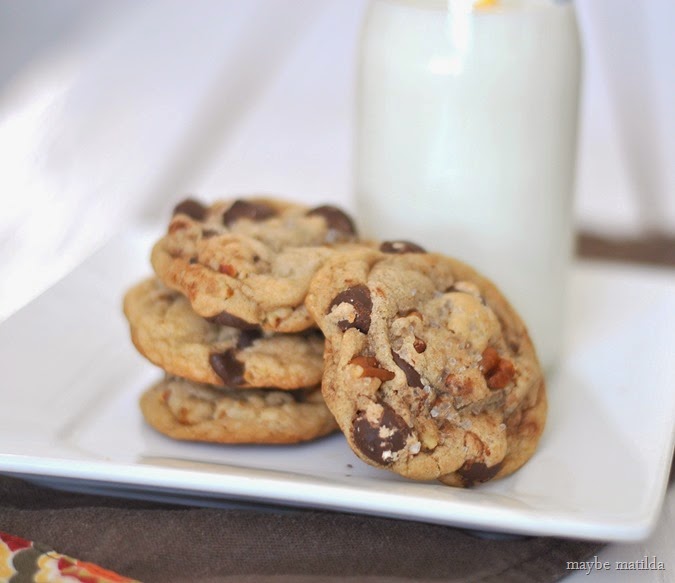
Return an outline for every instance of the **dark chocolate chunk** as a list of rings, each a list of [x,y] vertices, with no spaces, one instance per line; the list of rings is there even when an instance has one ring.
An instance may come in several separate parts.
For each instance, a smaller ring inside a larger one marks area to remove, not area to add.
[[[185,214],[197,221],[203,221],[206,215],[208,209],[203,204],[196,200],[188,198],[176,205],[173,211],[173,215],[179,214]]]
[[[263,335],[262,330],[258,329],[251,329],[249,330],[242,330],[239,336],[237,343],[237,349],[243,349],[248,347],[252,345],[256,340],[260,339]]]
[[[244,364],[236,358],[237,351],[234,349],[229,349],[222,353],[214,353],[209,356],[209,361],[213,369],[216,373],[224,382],[227,386],[236,387],[244,384]]]
[[[413,366],[392,350],[391,352],[393,359],[396,364],[405,374],[408,385],[412,387],[423,388],[423,385],[420,374],[413,368]]]
[[[248,322],[223,310],[222,312],[214,316],[207,318],[209,322],[224,326],[234,327],[243,330],[259,331],[261,327],[257,324]]]
[[[273,217],[277,214],[277,210],[263,203],[254,203],[242,200],[236,200],[227,211],[223,213],[222,221],[225,226],[229,226],[233,223],[241,219],[248,219],[257,222]]]
[[[463,466],[456,471],[461,477],[465,486],[470,486],[479,483],[485,482],[493,478],[498,473],[502,466],[502,461],[490,467],[481,462],[476,462],[469,460],[463,464]]]
[[[339,328],[344,331],[350,328],[355,328],[367,335],[369,329],[371,320],[372,302],[369,288],[363,284],[359,284],[341,292],[334,298],[329,307],[328,314],[336,306],[345,302],[350,304],[354,307],[355,313],[355,318],[353,322],[346,320],[342,320],[338,322]]]
[[[359,413],[353,423],[353,435],[354,443],[365,456],[379,464],[388,465],[394,461],[394,454],[405,447],[407,439],[411,433],[410,429],[402,418],[388,405],[384,403],[379,403],[383,409],[382,416],[375,425],[371,425],[363,411]]]
[[[394,254],[417,253],[426,253],[425,249],[415,243],[403,240],[396,241],[387,241],[382,243],[379,250],[386,253]]]
[[[340,209],[334,206],[328,205],[322,205],[307,212],[307,216],[320,216],[324,218],[329,228],[333,230],[348,234],[356,234],[356,229],[352,220],[349,216]]]

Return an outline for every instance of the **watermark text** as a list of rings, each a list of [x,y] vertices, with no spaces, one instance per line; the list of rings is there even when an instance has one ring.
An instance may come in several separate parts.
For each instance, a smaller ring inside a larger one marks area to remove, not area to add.
[[[666,569],[664,562],[659,560],[655,555],[650,556],[646,555],[637,560],[627,561],[601,561],[596,554],[593,558],[585,561],[567,561],[566,566],[567,570],[583,571],[586,575],[590,575],[594,571],[665,571]]]

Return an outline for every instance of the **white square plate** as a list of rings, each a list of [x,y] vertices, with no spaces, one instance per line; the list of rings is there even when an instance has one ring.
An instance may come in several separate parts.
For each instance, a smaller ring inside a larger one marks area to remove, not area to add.
[[[128,495],[163,495],[214,502],[227,500],[310,507],[378,515],[494,531],[622,541],[645,538],[654,525],[664,496],[675,436],[675,274],[671,271],[587,262],[574,266],[564,362],[549,382],[550,412],[546,430],[535,457],[513,476],[469,490],[454,489],[434,482],[417,483],[365,465],[351,452],[341,434],[298,446],[223,446],[177,442],[159,435],[144,424],[136,402],[141,392],[162,374],[134,352],[121,311],[122,292],[133,282],[150,274],[149,249],[158,232],[139,230],[114,239],[54,287],[0,325],[0,471],[82,489],[95,487]]]

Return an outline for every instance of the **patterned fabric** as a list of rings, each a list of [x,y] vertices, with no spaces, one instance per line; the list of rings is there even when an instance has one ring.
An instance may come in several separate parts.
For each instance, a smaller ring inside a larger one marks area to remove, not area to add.
[[[81,561],[56,552],[48,547],[43,546],[6,533],[0,532],[0,583],[140,583],[104,569],[94,564]]]

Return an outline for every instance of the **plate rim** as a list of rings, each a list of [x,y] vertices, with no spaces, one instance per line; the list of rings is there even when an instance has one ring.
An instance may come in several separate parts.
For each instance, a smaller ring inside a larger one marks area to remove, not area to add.
[[[378,492],[390,506],[373,504],[369,497],[355,496],[349,505],[328,500],[324,494],[336,489],[345,492],[363,492],[349,485],[337,482],[330,486],[319,483],[312,475],[305,478],[313,480],[309,492],[311,500],[302,499],[285,488],[294,481],[267,476],[244,479],[240,476],[219,475],[220,487],[215,487],[208,478],[204,484],[194,478],[205,477],[200,471],[107,460],[17,454],[0,445],[0,473],[16,476],[78,481],[99,481],[114,488],[130,486],[157,491],[169,489],[173,493],[268,503],[284,506],[351,512],[409,520],[415,520],[455,527],[529,535],[559,536],[568,538],[624,542],[644,540],[656,526],[660,507],[665,499],[670,465],[675,447],[675,424],[671,429],[667,446],[660,454],[658,465],[658,487],[654,488],[640,514],[629,520],[624,515],[619,522],[595,518],[590,522],[565,516],[546,514],[551,519],[543,521],[539,512],[503,509],[487,518],[467,515],[460,511],[456,517],[438,517],[417,507],[412,511],[403,506],[396,512],[392,512],[392,504],[411,499],[409,495]],[[663,269],[648,265],[619,263],[610,261],[579,260],[574,264],[580,274],[593,270],[598,273],[636,276],[657,283],[675,287],[675,270]],[[19,315],[30,311],[33,305],[87,264],[94,257],[120,240],[129,239],[129,231],[114,238],[51,287],[0,323],[0,330]],[[267,487],[265,496],[247,493],[247,488],[253,479]],[[145,240],[156,233],[156,226],[144,228],[139,237]],[[474,507],[461,501],[445,505],[455,510]],[[249,468],[248,473],[282,473],[275,470]],[[280,484],[283,495],[273,495]],[[309,495],[306,488],[302,493],[303,499]]]

